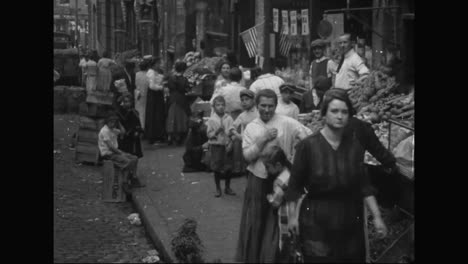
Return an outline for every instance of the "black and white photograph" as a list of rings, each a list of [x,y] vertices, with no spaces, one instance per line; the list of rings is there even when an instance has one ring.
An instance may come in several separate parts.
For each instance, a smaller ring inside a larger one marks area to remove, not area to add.
[[[415,0],[53,0],[53,189],[54,224],[53,263],[411,263],[415,261],[414,250],[414,82],[414,42]]]

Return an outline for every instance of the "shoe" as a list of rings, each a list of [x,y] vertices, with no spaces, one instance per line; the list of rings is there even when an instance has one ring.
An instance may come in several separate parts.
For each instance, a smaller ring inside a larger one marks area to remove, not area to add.
[[[230,195],[236,195],[236,193],[230,188],[226,188],[225,190],[225,194]]]
[[[130,181],[132,182],[131,187],[134,188],[141,188],[146,186],[140,182],[138,178],[134,178]]]
[[[217,198],[221,196],[222,194],[221,190],[219,189],[217,189],[215,196]]]

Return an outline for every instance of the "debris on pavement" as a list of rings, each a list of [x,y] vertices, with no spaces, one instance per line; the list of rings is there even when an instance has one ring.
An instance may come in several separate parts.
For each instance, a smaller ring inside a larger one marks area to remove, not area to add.
[[[139,217],[139,214],[137,213],[132,213],[134,214],[130,214],[127,218],[133,226],[134,225],[141,225],[141,221]]]
[[[143,259],[142,260],[143,263],[156,263],[160,261],[160,257],[159,259],[157,250],[150,250],[146,253],[148,253],[148,256]]]
[[[190,184],[198,184],[200,182],[193,182]]]
[[[159,257],[157,256],[148,256],[142,259],[143,264],[144,263],[156,263],[160,261]]]

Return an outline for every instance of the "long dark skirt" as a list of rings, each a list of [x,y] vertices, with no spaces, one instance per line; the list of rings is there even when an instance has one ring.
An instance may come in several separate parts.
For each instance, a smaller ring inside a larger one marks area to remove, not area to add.
[[[252,263],[258,263],[260,254],[262,241],[264,233],[266,216],[270,206],[266,198],[267,193],[272,190],[270,185],[270,189],[266,179],[262,179],[253,175],[251,172],[249,172],[246,189],[245,193],[240,226],[236,256],[235,258],[237,262]]]
[[[138,157],[139,158],[143,157],[143,153],[142,150],[140,137],[136,137],[132,135],[133,136],[126,136],[122,139],[119,140],[119,148],[123,151],[129,153]]]
[[[168,134],[177,133],[186,133],[188,130],[188,126],[189,118],[186,112],[181,106],[174,102],[170,105],[167,118],[166,130]]]
[[[278,215],[278,209],[271,206],[267,213],[266,218],[264,234],[260,254],[260,263],[278,263],[279,259],[278,258],[280,254],[279,245],[279,238]]]
[[[151,141],[160,140],[164,140],[166,136],[165,126],[166,118],[166,110],[163,91],[158,91],[148,90],[147,97],[146,115],[145,126],[145,138]]]
[[[365,262],[366,256],[364,233],[363,208],[363,203],[362,199],[355,202],[350,201],[328,200],[314,200],[305,198],[301,206],[299,218],[300,241],[302,246],[305,262],[321,263],[326,262]]]

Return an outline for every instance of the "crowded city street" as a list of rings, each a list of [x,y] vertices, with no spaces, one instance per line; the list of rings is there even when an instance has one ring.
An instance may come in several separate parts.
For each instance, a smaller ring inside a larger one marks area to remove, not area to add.
[[[414,40],[414,0],[296,0],[54,0],[54,145],[54,263],[345,263],[409,263],[414,261],[414,143],[415,129]]]

